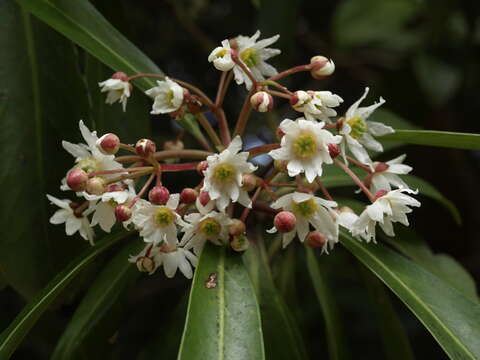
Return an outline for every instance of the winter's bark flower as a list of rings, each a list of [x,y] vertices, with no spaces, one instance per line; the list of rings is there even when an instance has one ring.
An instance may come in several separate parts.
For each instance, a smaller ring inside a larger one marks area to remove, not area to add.
[[[129,82],[124,79],[116,78],[111,78],[98,84],[101,88],[101,92],[107,92],[106,103],[111,105],[117,101],[122,104],[122,108],[125,113],[126,109],[127,101],[131,94],[131,86]]]
[[[208,58],[208,61],[213,63],[216,69],[222,71],[229,71],[236,65],[232,59],[231,54],[231,49],[230,44],[228,40],[223,40],[220,47],[215,48],[210,54]]]
[[[154,99],[154,102],[152,107],[151,114],[161,114],[170,113],[175,111],[179,109],[183,102],[184,94],[183,88],[175,82],[171,80],[167,77],[165,77],[165,80],[157,81],[157,86],[150,89],[145,92],[146,94]]]
[[[318,120],[327,122],[331,122],[330,118],[337,115],[337,112],[332,108],[338,106],[344,101],[341,97],[328,91],[297,91],[292,100],[292,107],[299,112],[303,112],[307,120]]]
[[[392,190],[392,186],[399,188],[410,188],[398,175],[408,174],[413,168],[409,166],[402,163],[407,155],[404,154],[396,158],[381,164],[382,169],[380,171],[378,164],[374,163],[373,166],[375,168],[375,172],[372,174],[371,181],[370,190],[373,194],[381,190],[385,190],[389,191]]]

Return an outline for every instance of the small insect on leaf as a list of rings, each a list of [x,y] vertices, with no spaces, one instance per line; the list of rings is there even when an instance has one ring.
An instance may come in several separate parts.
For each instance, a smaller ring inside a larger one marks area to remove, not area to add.
[[[209,279],[205,282],[205,286],[207,289],[211,289],[216,287],[217,285],[216,281],[217,277],[217,274],[215,273],[211,273],[208,278]]]

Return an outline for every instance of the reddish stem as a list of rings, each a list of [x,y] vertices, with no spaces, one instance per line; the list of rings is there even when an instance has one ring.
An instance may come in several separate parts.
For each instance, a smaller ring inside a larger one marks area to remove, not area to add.
[[[316,182],[326,199],[331,200],[329,201],[334,201],[332,197],[325,186],[323,184],[317,177]]]
[[[307,64],[305,65],[300,65],[286,70],[275,75],[270,78],[269,78],[265,81],[275,81],[295,73],[303,71],[310,71],[311,69],[311,64]]]
[[[165,172],[176,172],[185,171],[196,170],[198,165],[198,162],[193,162],[189,163],[169,164],[162,164],[162,171]]]
[[[249,158],[251,158],[267,153],[272,150],[280,148],[280,144],[265,144],[267,145],[263,145],[251,148],[252,149],[246,150],[250,153]]]
[[[152,173],[140,191],[130,203],[128,206],[131,207],[140,199],[149,187],[153,180],[155,176],[155,173]]]
[[[348,174],[352,179],[360,188],[371,201],[374,202],[375,200],[374,196],[359,178],[342,162],[337,159],[335,159],[335,164],[344,170],[344,172]]]
[[[124,169],[125,168],[119,169],[102,171],[94,172],[88,174],[89,177],[92,177],[102,175],[108,175],[120,173],[131,172],[142,171],[147,170],[151,170],[154,168],[149,166],[148,166],[146,167],[131,167]]]

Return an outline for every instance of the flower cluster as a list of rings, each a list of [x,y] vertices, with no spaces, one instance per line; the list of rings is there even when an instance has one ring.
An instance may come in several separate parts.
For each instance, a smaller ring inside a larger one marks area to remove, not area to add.
[[[54,224],[65,223],[67,236],[77,233],[94,245],[94,227],[98,225],[104,232],[110,232],[116,223],[137,231],[145,243],[142,252],[129,258],[142,271],[152,274],[162,266],[167,277],[173,277],[179,269],[186,278],[191,278],[199,255],[207,241],[219,246],[228,246],[237,251],[246,251],[249,243],[246,223],[250,214],[255,213],[273,217],[269,233],[281,233],[283,247],[288,246],[295,238],[326,253],[334,249],[342,227],[359,240],[375,241],[377,223],[387,236],[394,236],[393,222],[408,226],[407,214],[421,204],[409,195],[416,194],[399,175],[407,174],[413,169],[404,163],[405,155],[386,162],[373,162],[372,152],[383,152],[382,144],[375,138],[395,131],[392,127],[369,119],[371,114],[386,101],[382,98],[371,106],[361,106],[368,93],[369,89],[341,115],[339,108],[344,101],[340,96],[329,91],[304,89],[292,91],[277,81],[300,71],[307,71],[317,80],[334,74],[334,61],[322,56],[314,56],[309,63],[279,72],[266,61],[279,54],[280,50],[268,47],[277,41],[278,35],[262,40],[258,30],[252,37],[242,36],[225,40],[208,55],[208,60],[222,73],[215,102],[198,88],[184,81],[153,74],[134,74],[115,73],[110,79],[99,83],[102,92],[107,92],[106,103],[121,102],[124,112],[133,88],[130,81],[144,77],[157,78],[156,86],[144,92],[154,101],[150,113],[154,115],[166,114],[175,120],[189,114],[197,121],[210,140],[196,136],[204,150],[185,149],[180,136],[164,143],[161,151],[152,139],[139,139],[134,146],[122,143],[117,135],[110,133],[99,137],[80,120],[79,129],[86,143],[76,144],[65,141],[61,144],[74,158],[74,164],[62,181],[61,190],[74,192],[78,200],[61,200],[47,194],[48,199],[59,208],[49,221]],[[279,119],[278,128],[274,131],[280,143],[263,144],[245,151],[242,138],[252,109],[263,113],[274,110],[274,97],[286,100],[300,116],[296,119]],[[357,184],[370,203],[359,213],[338,205],[322,182],[325,171],[334,166],[338,167]],[[244,84],[249,92],[234,128],[233,137],[222,104],[232,77],[238,85]],[[162,178],[172,172],[198,172],[200,180],[176,194],[162,184]],[[261,173],[250,159],[266,153],[271,159]],[[204,115],[208,112],[217,119],[218,129],[214,128]],[[365,173],[364,181],[359,179],[357,170]]]

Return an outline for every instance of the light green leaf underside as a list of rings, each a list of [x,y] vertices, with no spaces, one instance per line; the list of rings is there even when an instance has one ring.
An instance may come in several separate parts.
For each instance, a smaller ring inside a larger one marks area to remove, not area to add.
[[[440,131],[428,130],[396,130],[395,133],[390,134],[377,138],[382,141],[399,141],[410,144],[424,145],[431,146],[452,148],[461,149],[469,149],[476,150],[480,149],[480,134],[464,133]]]

